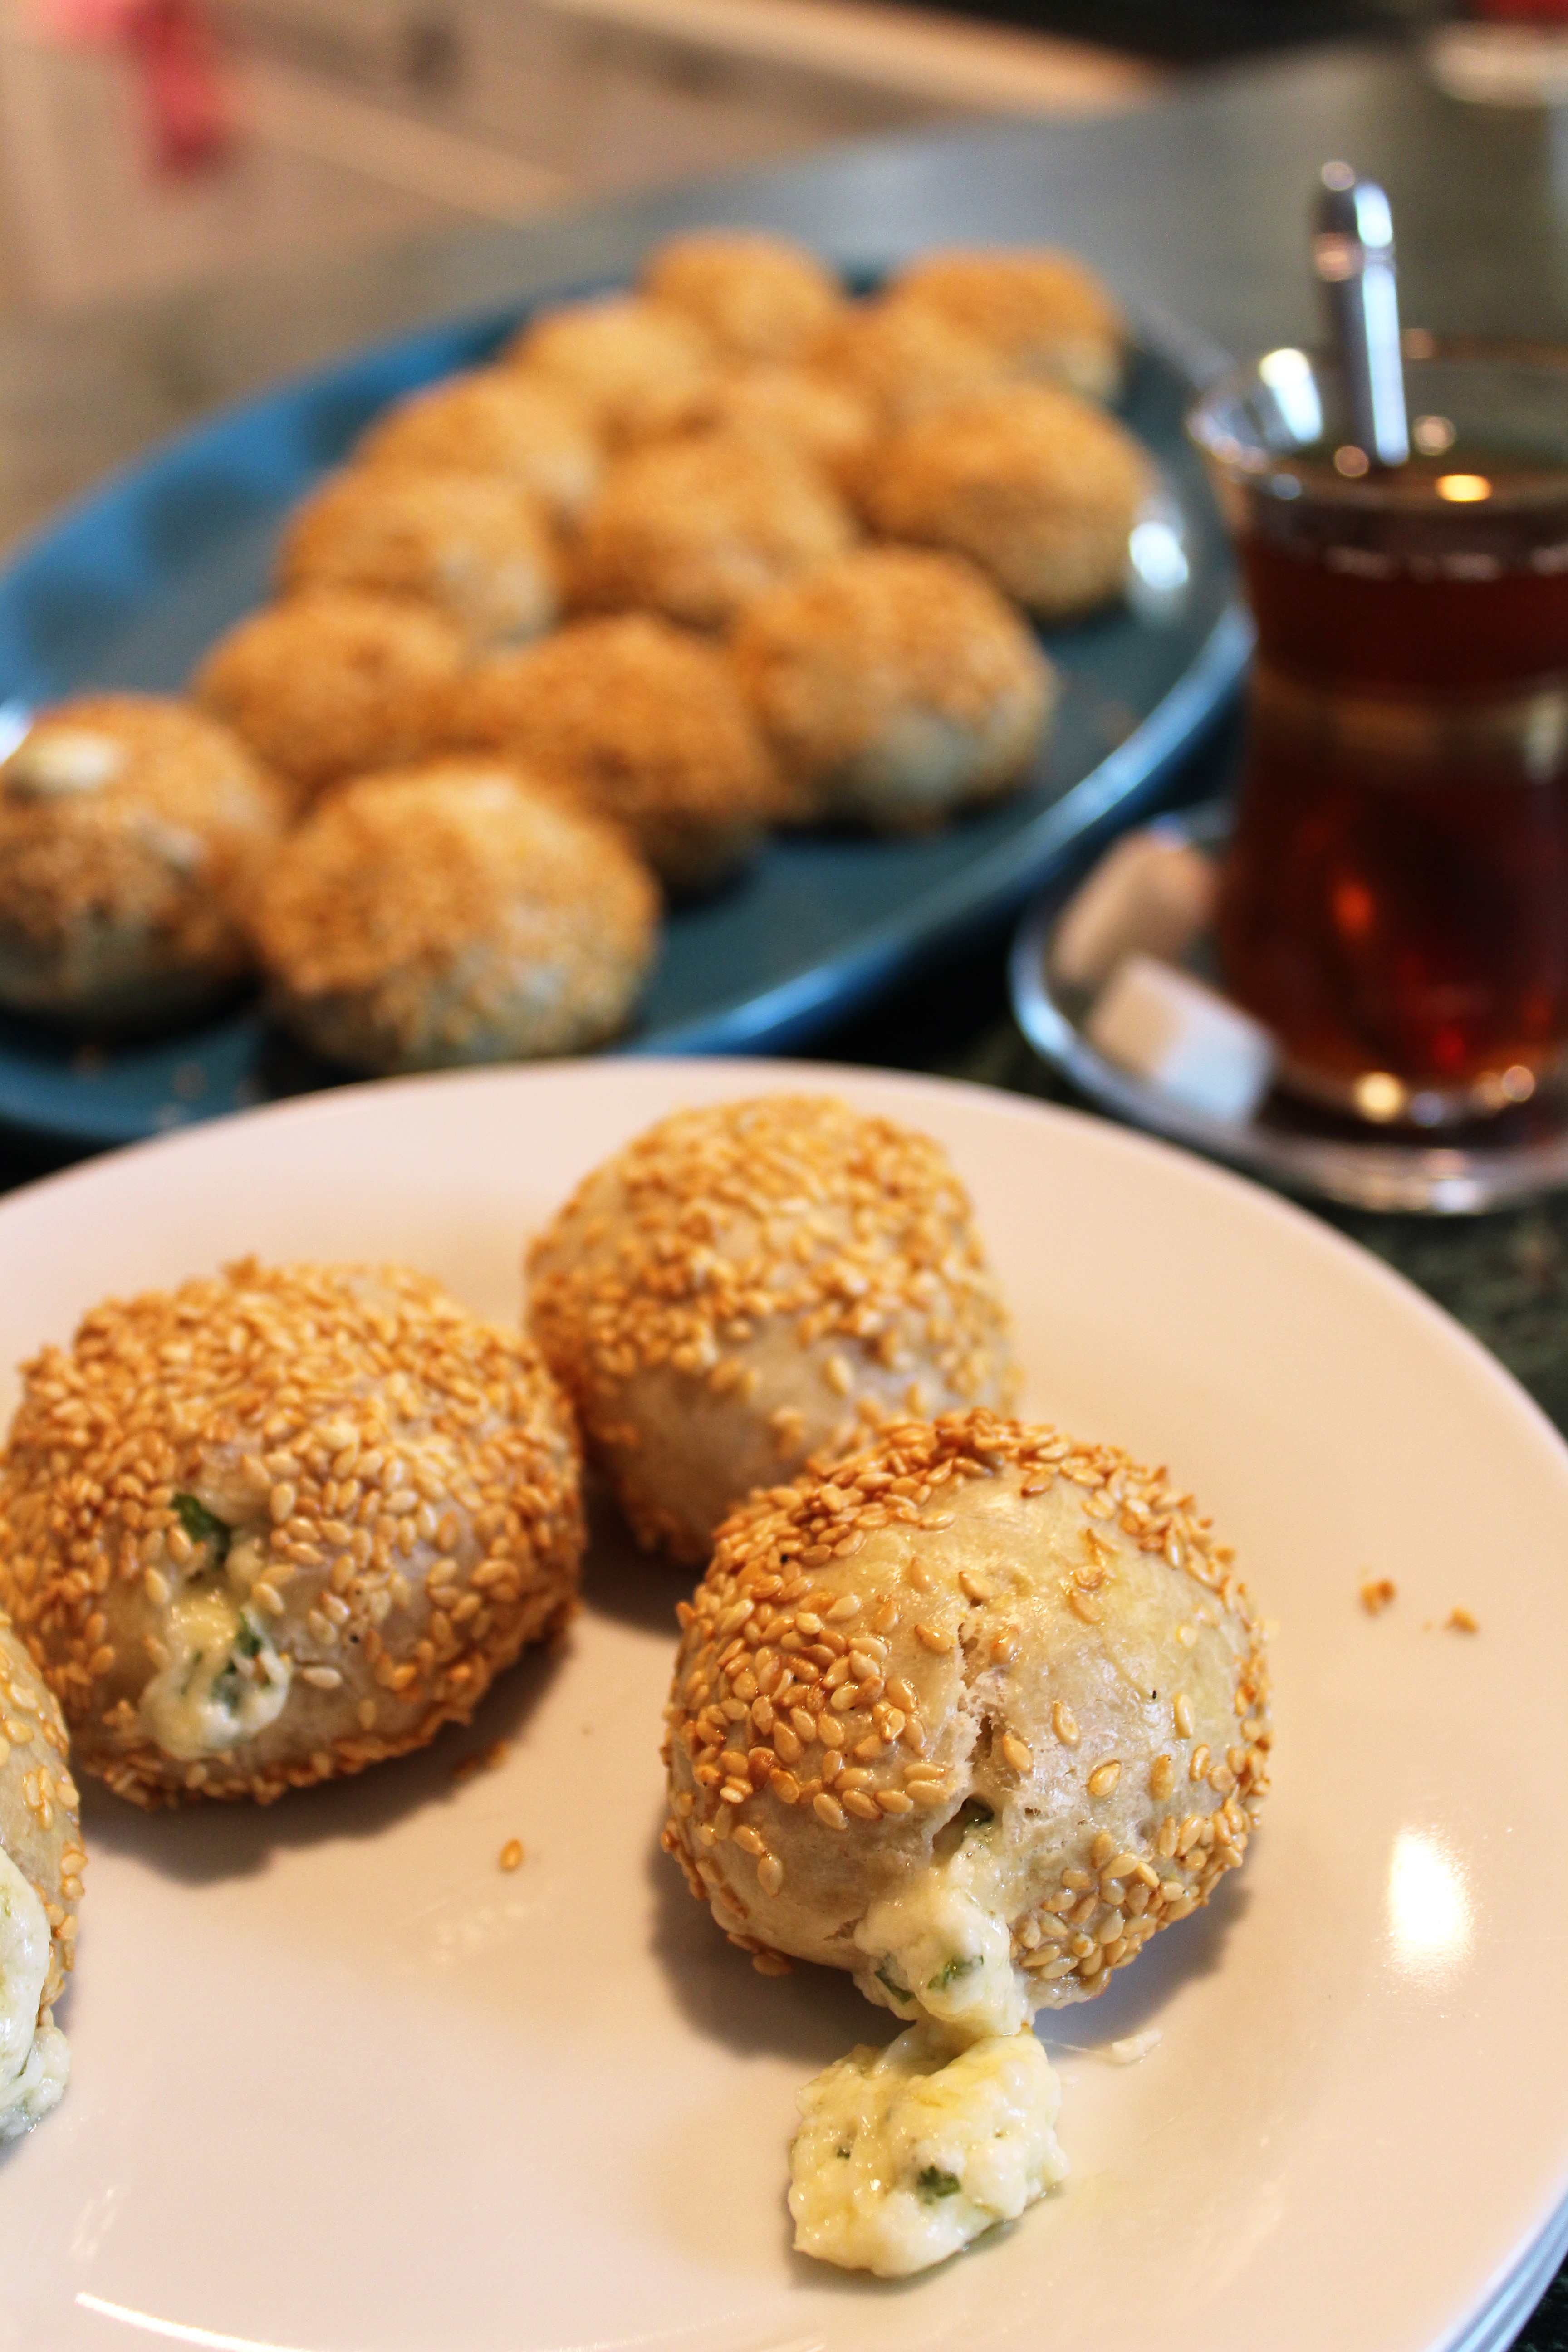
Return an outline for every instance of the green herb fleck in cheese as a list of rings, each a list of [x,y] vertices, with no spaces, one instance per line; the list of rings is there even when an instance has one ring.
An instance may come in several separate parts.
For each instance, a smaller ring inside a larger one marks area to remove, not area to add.
[[[171,1662],[145,1686],[141,1704],[142,1717],[151,1736],[167,1756],[192,1760],[231,1748],[254,1737],[279,1717],[287,1698],[292,1673],[291,1662],[280,1658],[249,1610],[241,1607],[225,1586],[204,1582],[183,1592],[171,1607],[167,1638]]]
[[[998,2221],[1014,2220],[1068,2171],[1054,2133],[1060,2086],[1041,2046],[1029,2031],[968,2041],[931,2022],[900,2032],[884,2052],[862,2046],[819,2075],[798,2095],[803,2124],[791,2150],[790,2205],[799,2251],[846,2268],[866,2268],[885,2278],[909,2275],[949,2257]]]
[[[856,1946],[868,1956],[868,1965],[856,1972],[856,1981],[871,2000],[907,2017],[911,2007],[969,2034],[1014,2034],[1031,2015],[1030,1990],[1023,1972],[1012,1964],[1010,1934],[1005,1919],[972,1891],[972,1866],[963,1847],[947,1864],[931,1866],[902,1895],[873,1905],[855,1932]],[[910,1988],[900,1999],[897,1988]]]
[[[4,1850],[0,1848],[0,2145],[22,2135],[58,2105],[68,2079],[69,2063],[68,2044],[47,2011],[40,2017],[39,2004],[49,1962],[50,1929],[39,1895]]]

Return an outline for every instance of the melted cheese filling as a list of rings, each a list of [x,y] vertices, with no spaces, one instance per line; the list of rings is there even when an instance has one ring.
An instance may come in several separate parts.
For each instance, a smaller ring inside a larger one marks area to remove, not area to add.
[[[228,1590],[210,1584],[189,1588],[173,1602],[165,1633],[171,1661],[149,1683],[142,1695],[141,1715],[150,1735],[164,1753],[179,1760],[193,1760],[229,1748],[253,1738],[279,1717],[286,1701],[292,1675],[292,1662],[280,1658],[250,1610],[241,1607]]]
[[[939,2025],[924,2021],[902,2032],[882,2052],[863,2045],[822,2073],[799,2094],[802,2126],[791,2148],[790,2210],[796,2224],[796,2250],[842,2267],[868,2269],[882,2277],[908,2276],[947,2258],[998,2222],[1016,2219],[1068,2171],[1053,2129],[1059,2104],[1058,2080],[1031,2032],[989,2034],[969,2041]]]
[[[1016,1891],[980,1822],[900,1895],[871,1906],[854,1935],[865,1960],[855,1979],[868,1999],[912,2023],[882,2053],[863,2046],[820,2075],[800,2094],[803,2126],[792,2147],[790,2203],[799,2252],[886,2276],[905,2276],[947,2258],[1000,2221],[1012,2220],[1067,2174],[1053,2128],[1060,2101],[1058,2079],[1028,2027],[1040,1990],[1013,1961],[1008,1917]]]
[[[901,1895],[872,1906],[856,1930],[854,1941],[868,1960],[854,1979],[868,1999],[906,2020],[927,2016],[969,2036],[1014,2034],[1028,2023],[1041,1991],[1012,1960],[1005,1896],[985,1839],[972,1835],[944,1860],[935,1862]]]
[[[39,2004],[49,1964],[50,1929],[40,1897],[4,1850],[0,1848],[0,2145],[22,2135],[58,2105],[68,2079],[69,2061],[67,2042],[47,2012],[40,2016]]]

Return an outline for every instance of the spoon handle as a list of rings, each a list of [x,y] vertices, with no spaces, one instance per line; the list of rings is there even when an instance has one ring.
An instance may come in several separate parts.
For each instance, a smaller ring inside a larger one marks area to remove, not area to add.
[[[1345,163],[1331,163],[1321,172],[1313,241],[1313,268],[1326,293],[1333,340],[1341,360],[1354,438],[1371,461],[1384,467],[1402,465],[1410,453],[1401,355],[1393,222],[1386,194],[1376,183],[1358,178]]]

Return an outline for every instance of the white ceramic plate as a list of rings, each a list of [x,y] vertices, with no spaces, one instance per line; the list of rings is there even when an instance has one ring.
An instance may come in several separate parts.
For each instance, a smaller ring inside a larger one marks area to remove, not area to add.
[[[1101,1999],[1046,2029],[1054,2047],[1161,2026],[1161,2045],[1134,2070],[1063,2049],[1068,2189],[944,2271],[896,2289],[830,2273],[791,2255],[782,2190],[795,2085],[885,2020],[831,1976],[764,1980],[721,1937],[655,1847],[673,1579],[605,1539],[590,1561],[586,1609],[563,1655],[528,1663],[431,1753],[259,1813],[223,1808],[148,1819],[95,1797],[79,1974],[66,2008],[77,2072],[63,2108],[0,2165],[0,2345],[9,2352],[129,2352],[138,2332],[193,2345],[331,2352],[871,2352],[1093,2345],[1098,2352],[1417,2352],[1500,2345],[1542,2284],[1568,2184],[1568,2016],[1560,1969],[1568,1907],[1559,1857],[1568,1800],[1568,1452],[1496,1364],[1412,1291],[1300,1213],[1194,1160],[1101,1124],[980,1092],[888,1077],[695,1061],[473,1075],[353,1090],[230,1121],[72,1173],[0,1205],[0,1360],[58,1337],[100,1294],[168,1282],[236,1255],[399,1257],[435,1271],[479,1309],[515,1313],[521,1239],[595,1160],[669,1107],[791,1083],[826,1086],[939,1134],[968,1180],[1019,1322],[1034,1410],[1174,1466],[1230,1533],[1277,1635],[1278,1785],[1255,1853],[1206,1914],[1168,1934]],[[497,1736],[512,1742],[500,1768],[454,1787],[453,1759]],[[1398,1603],[1374,1622],[1357,1603],[1368,1572],[1395,1580]],[[1475,1611],[1479,1634],[1432,1631],[1457,1603]],[[506,1876],[498,1852],[515,1834],[528,1857]]]

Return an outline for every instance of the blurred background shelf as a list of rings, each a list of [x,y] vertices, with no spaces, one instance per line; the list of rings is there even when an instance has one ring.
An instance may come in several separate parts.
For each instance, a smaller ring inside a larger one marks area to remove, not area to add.
[[[488,220],[512,224],[585,198],[776,161],[832,142],[974,113],[1073,114],[1140,105],[1160,87],[1160,68],[1087,41],[851,0],[0,0],[0,299],[12,307],[62,311],[241,270]]]

